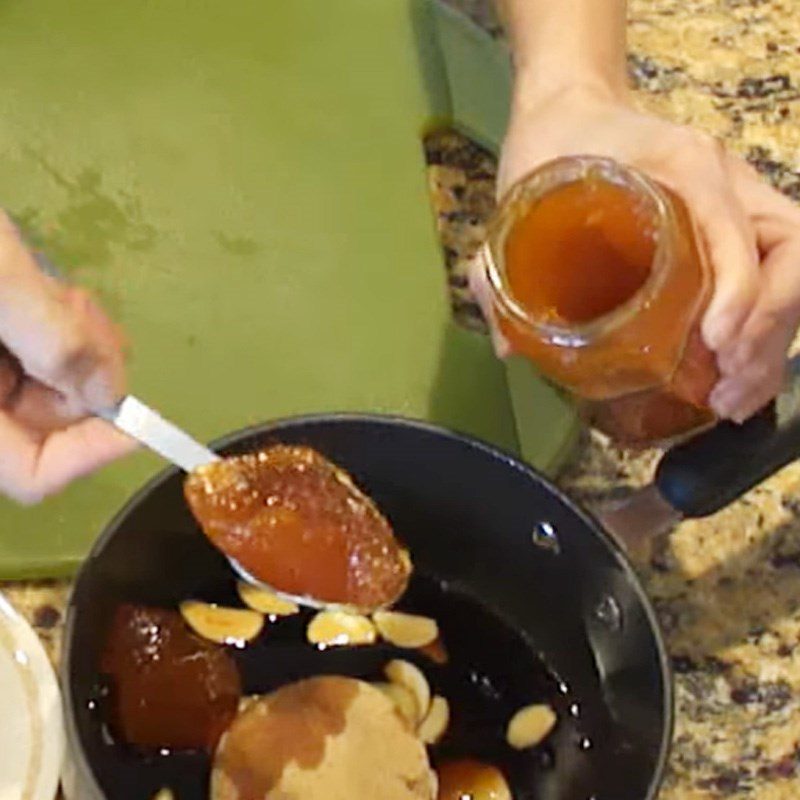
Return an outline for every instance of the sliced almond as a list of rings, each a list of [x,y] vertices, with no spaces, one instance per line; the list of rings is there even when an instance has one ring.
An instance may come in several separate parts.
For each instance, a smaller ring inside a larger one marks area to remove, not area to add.
[[[387,641],[399,647],[414,649],[426,646],[438,638],[438,626],[435,620],[427,617],[392,611],[377,611],[372,617],[382,637]]]
[[[296,603],[281,597],[274,592],[264,587],[253,585],[240,580],[237,584],[238,594],[243,602],[251,609],[269,616],[289,616],[299,613],[299,607]]]
[[[320,611],[310,622],[307,629],[307,639],[312,644],[320,646],[337,646],[373,644],[377,638],[375,627],[369,618],[356,614],[343,611]]]
[[[153,796],[152,800],[174,800],[174,795],[172,791],[168,788],[162,788]]]
[[[409,728],[415,730],[419,721],[416,701],[410,690],[400,684],[389,682],[378,682],[373,684],[377,688],[386,695],[394,704],[401,717],[408,723]]]
[[[448,702],[443,696],[435,695],[432,699],[428,712],[420,724],[417,730],[417,736],[424,743],[430,745],[437,743],[444,735],[449,724],[450,711]]]
[[[557,716],[550,706],[543,704],[533,704],[523,708],[514,715],[508,724],[506,736],[508,744],[515,749],[524,749],[535,746],[545,739],[554,727],[557,721]]]
[[[192,600],[188,600],[180,604],[180,611],[184,620],[195,633],[204,638],[217,643],[240,645],[256,638],[263,628],[264,618],[262,614],[250,609],[242,609],[225,607]]]
[[[428,712],[431,701],[430,686],[423,672],[413,663],[398,658],[387,663],[384,669],[385,674],[391,683],[401,686],[410,692],[415,706],[415,712],[413,721],[414,725],[419,724]]]

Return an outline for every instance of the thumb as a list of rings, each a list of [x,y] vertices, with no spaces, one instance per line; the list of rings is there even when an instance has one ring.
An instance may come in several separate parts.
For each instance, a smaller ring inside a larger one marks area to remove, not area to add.
[[[13,224],[6,214],[0,212],[0,340],[19,361],[24,371],[30,376],[65,395],[71,404],[86,411],[99,411],[112,405],[124,392],[124,366],[118,338],[112,334],[110,323],[95,309],[84,293],[68,288],[41,272],[33,256],[25,246]]]

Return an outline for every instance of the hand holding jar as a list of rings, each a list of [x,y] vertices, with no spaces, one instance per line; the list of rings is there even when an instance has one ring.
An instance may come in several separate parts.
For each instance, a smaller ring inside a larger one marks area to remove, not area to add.
[[[516,82],[512,114],[501,159],[498,193],[508,201],[511,186],[519,192],[524,178],[545,165],[550,188],[570,182],[564,174],[554,179],[551,160],[588,154],[615,162],[616,175],[606,174],[605,184],[628,188],[640,203],[656,202],[647,209],[637,206],[654,225],[666,224],[662,237],[654,230],[653,242],[660,251],[671,236],[676,242],[694,237],[700,258],[708,262],[708,289],[684,290],[701,306],[696,328],[700,342],[692,340],[694,326],[685,322],[689,309],[673,307],[675,329],[668,335],[661,327],[648,346],[657,349],[684,337],[681,347],[706,346],[714,354],[718,370],[697,408],[710,408],[717,416],[742,421],[763,406],[780,390],[786,355],[800,318],[800,212],[787,198],[769,187],[746,163],[730,154],[708,136],[637,111],[631,103],[626,86],[625,53],[625,3],[621,0],[599,3],[588,0],[565,4],[508,0],[506,11],[516,68]],[[495,321],[495,338],[501,352],[526,350],[498,316],[497,296],[483,270],[476,270],[472,282],[482,306]],[[620,350],[608,353],[600,378],[620,362]],[[667,219],[659,218],[658,203],[667,203]],[[614,213],[606,198],[600,202],[606,215]],[[670,371],[669,363],[661,362],[660,380]],[[702,389],[702,376],[692,375],[695,388]],[[628,300],[643,287],[628,286]],[[671,353],[674,370],[682,359]],[[643,200],[640,192],[661,196]],[[569,37],[555,34],[566,29],[573,31]],[[571,389],[571,383],[550,375]],[[705,380],[712,374],[703,366]]]

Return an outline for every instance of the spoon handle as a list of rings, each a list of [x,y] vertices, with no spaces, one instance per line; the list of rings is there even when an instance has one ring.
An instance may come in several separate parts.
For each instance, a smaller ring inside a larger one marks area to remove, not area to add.
[[[128,395],[115,407],[98,415],[164,458],[188,472],[219,458],[216,454],[195,440],[185,432],[162,417],[152,409],[133,396]]]

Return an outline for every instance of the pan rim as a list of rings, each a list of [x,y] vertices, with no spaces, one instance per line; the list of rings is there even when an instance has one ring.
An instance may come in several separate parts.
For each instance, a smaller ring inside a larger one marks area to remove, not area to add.
[[[664,636],[653,605],[631,563],[619,544],[594,516],[546,476],[511,452],[466,433],[429,422],[401,415],[370,412],[323,412],[281,417],[247,426],[214,439],[209,446],[213,451],[223,450],[247,438],[275,433],[301,425],[363,423],[416,430],[454,441],[502,461],[518,472],[545,485],[570,511],[574,513],[606,543],[634,589],[653,633],[663,682],[662,703],[663,724],[658,756],[644,800],[655,800],[663,782],[674,734],[675,718],[673,671]],[[86,786],[100,800],[105,797],[81,745],[74,715],[74,700],[70,678],[74,642],[75,608],[78,595],[93,560],[105,547],[129,513],[157,488],[181,471],[177,466],[167,466],[149,479],[135,492],[103,527],[78,572],[68,601],[64,627],[62,659],[59,667],[64,723],[68,740],[74,743],[71,768],[76,773],[79,785]]]

